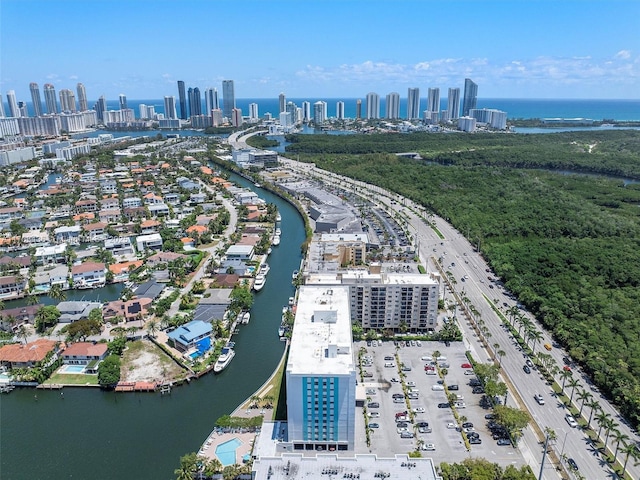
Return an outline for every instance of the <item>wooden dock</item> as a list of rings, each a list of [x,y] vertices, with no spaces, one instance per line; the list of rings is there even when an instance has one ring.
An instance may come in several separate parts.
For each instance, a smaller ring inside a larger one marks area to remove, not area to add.
[[[158,384],[154,382],[149,382],[139,381],[137,382],[120,382],[115,386],[115,391],[120,392],[132,392],[136,391],[149,392],[153,392],[157,390]]]

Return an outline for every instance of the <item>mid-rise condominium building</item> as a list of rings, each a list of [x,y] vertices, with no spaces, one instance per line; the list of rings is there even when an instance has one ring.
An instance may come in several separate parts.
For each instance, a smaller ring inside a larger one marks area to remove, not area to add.
[[[316,450],[334,451],[353,450],[355,441],[356,371],[352,341],[349,308],[349,288],[341,286],[302,286],[299,291],[294,328],[286,370],[288,435],[293,451]]]

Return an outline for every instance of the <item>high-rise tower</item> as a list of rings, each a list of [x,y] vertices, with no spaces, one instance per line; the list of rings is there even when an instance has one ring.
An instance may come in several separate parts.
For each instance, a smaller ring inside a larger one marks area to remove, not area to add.
[[[89,110],[88,106],[88,102],[85,88],[83,84],[78,82],[77,87],[77,94],[78,98],[79,110],[83,112]]]
[[[380,98],[378,94],[373,92],[371,92],[366,95],[366,119],[380,119]]]
[[[440,108],[440,95],[439,88],[428,88],[428,101],[427,110],[431,112],[439,112]]]
[[[420,95],[419,88],[408,88],[407,113],[407,119],[411,120],[418,119],[420,114]]]
[[[175,96],[164,96],[164,108],[165,118],[170,119],[176,119],[177,115],[175,101]]]
[[[448,97],[447,108],[448,116],[449,120],[455,120],[459,118],[460,110],[460,88],[448,88]]]
[[[18,104],[14,90],[9,90],[7,93],[7,99],[9,110],[9,117],[19,118],[21,116],[19,111]]]
[[[106,100],[104,96],[105,95],[101,95],[98,100],[94,106],[94,110],[96,111],[96,115],[99,122],[104,122],[104,114],[107,110]]]
[[[206,112],[208,116],[211,112],[211,110],[219,109],[218,94],[216,89],[211,87],[205,90],[205,96]]]
[[[234,81],[232,80],[222,80],[223,96],[223,117],[231,118],[233,111],[236,106],[235,102]]]
[[[40,92],[38,84],[33,81],[30,85],[30,89],[34,114],[37,117],[42,116],[43,112]]]
[[[386,119],[398,119],[400,115],[399,116],[400,106],[400,95],[396,92],[391,92],[386,97]]]
[[[359,120],[362,118],[362,101],[361,99],[357,99],[356,102],[356,119]]]
[[[127,99],[125,94],[120,94],[119,97],[119,104],[120,110],[125,110],[128,108],[127,103]]]
[[[470,110],[476,108],[477,104],[477,93],[478,85],[474,83],[471,79],[467,78],[465,80],[464,92],[463,109],[463,116],[468,116]]]
[[[285,112],[286,110],[286,97],[284,93],[280,93],[279,96],[279,113]]]
[[[179,99],[180,115],[180,119],[187,120],[187,102],[186,98],[185,85],[184,81],[177,81],[178,87]],[[165,97],[165,107],[166,105],[166,98],[169,97]],[[166,108],[165,110],[165,117],[166,115]],[[175,96],[174,99],[175,104]],[[166,117],[169,118],[171,117]],[[175,118],[177,117],[172,117]]]
[[[48,114],[54,114],[58,113],[56,94],[54,85],[48,83],[43,86],[46,108]]]
[[[201,100],[201,96],[200,91],[198,87],[192,88],[190,87],[188,90],[188,101],[190,116],[199,115],[203,114],[202,113]]]
[[[63,89],[59,92],[60,102],[60,108],[62,112],[75,112],[76,110],[75,95],[71,90],[67,89]]]

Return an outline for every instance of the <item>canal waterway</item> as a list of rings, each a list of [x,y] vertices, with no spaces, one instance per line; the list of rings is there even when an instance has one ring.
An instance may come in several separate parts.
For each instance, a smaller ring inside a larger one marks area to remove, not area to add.
[[[282,240],[269,257],[270,270],[265,287],[256,294],[249,325],[242,326],[235,338],[237,355],[221,375],[210,374],[185,386],[174,388],[170,395],[162,396],[158,393],[117,393],[88,388],[65,388],[62,392],[18,388],[8,395],[0,395],[0,478],[7,480],[76,478],[81,479],[172,479],[181,455],[197,450],[212,429],[217,418],[230,413],[246,398],[252,395],[269,376],[277,365],[285,346],[277,336],[282,307],[295,292],[290,280],[293,270],[298,269],[302,258],[300,247],[304,240],[304,224],[296,209],[280,198],[231,173],[231,180],[253,189],[268,202],[276,204],[281,214]]]

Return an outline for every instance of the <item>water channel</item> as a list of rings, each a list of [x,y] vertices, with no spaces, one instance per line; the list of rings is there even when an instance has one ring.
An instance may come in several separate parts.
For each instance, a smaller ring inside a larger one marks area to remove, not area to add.
[[[158,393],[113,393],[91,388],[66,388],[61,392],[18,388],[8,395],[0,395],[0,478],[7,480],[76,478],[81,479],[174,479],[173,470],[178,467],[180,456],[198,449],[220,416],[231,413],[235,407],[257,390],[273,371],[281,357],[284,347],[277,334],[282,308],[294,291],[291,281],[292,270],[298,269],[302,258],[300,247],[304,240],[304,225],[297,211],[284,200],[233,174],[230,179],[241,185],[253,189],[268,202],[276,204],[282,216],[282,240],[269,257],[270,270],[265,287],[256,295],[250,321],[234,338],[237,354],[228,368],[220,375],[210,374],[185,386],[174,388],[171,394],[162,396]]]

